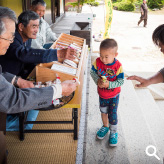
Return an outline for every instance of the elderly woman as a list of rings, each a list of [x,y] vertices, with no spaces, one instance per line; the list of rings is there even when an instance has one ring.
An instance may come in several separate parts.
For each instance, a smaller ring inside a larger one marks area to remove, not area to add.
[[[64,83],[54,85],[49,87],[41,88],[31,88],[34,87],[33,83],[22,79],[17,77],[14,75],[7,73],[2,73],[2,69],[0,65],[0,113],[0,122],[3,120],[2,115],[2,113],[17,113],[33,109],[43,108],[48,106],[52,104],[52,100],[59,98],[63,95],[67,96],[69,95],[76,89],[77,83],[71,80],[63,82]],[[14,12],[8,8],[0,6],[0,55],[4,55],[12,42],[13,42],[14,38],[15,30],[16,17]],[[0,163],[7,163],[6,157],[5,142],[4,137],[1,126],[2,124],[0,123]],[[20,88],[25,88],[23,89],[18,89]]]

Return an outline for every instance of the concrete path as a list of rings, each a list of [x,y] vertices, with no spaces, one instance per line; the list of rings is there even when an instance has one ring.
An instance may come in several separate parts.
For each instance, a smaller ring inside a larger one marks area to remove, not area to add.
[[[139,19],[140,15],[139,13],[123,12],[119,11],[113,11],[113,19],[111,29],[110,37],[115,39],[118,43],[119,49],[119,54],[118,59],[122,62],[124,69],[130,72],[137,72],[142,71],[151,72],[155,72],[164,66],[164,59],[163,55],[157,47],[153,43],[151,38],[153,30],[159,25],[164,23],[164,15],[149,15],[148,24],[147,28],[144,28],[142,24],[138,27],[137,23]],[[127,150],[121,122],[122,120],[119,119],[118,127],[119,135],[119,145],[115,148],[110,148],[108,145],[108,136],[102,141],[96,140],[96,132],[102,125],[101,117],[99,110],[98,96],[96,86],[91,78],[89,84],[89,94],[88,105],[87,122],[86,137],[83,164],[128,164],[131,160],[128,156]],[[104,29],[104,6],[100,5],[99,7],[94,7],[90,8],[87,6],[83,7],[83,13],[91,12],[97,16],[93,22],[93,34],[99,33],[100,31]],[[97,51],[100,43],[93,41],[93,51]],[[131,163],[143,164],[142,158],[141,160],[137,161]],[[92,53],[91,58],[97,57],[99,54]],[[144,151],[139,153],[143,156],[147,157]],[[152,162],[153,164],[155,160],[153,158]],[[136,144],[136,151],[138,148]],[[124,100],[121,101],[124,102]]]
[[[152,15],[152,13],[148,15],[148,23],[147,28],[143,28],[143,21],[138,27],[137,23],[140,17],[140,13],[125,12],[113,10],[113,18],[110,33],[110,37],[115,39],[118,42],[119,50],[118,49],[119,54],[118,58],[123,64],[124,69],[128,71],[143,71],[154,72],[160,69],[164,64],[164,57],[158,48],[153,44],[152,39],[152,34],[155,28],[160,25],[164,23],[164,16],[162,15]],[[91,8],[87,6],[84,6],[83,11],[84,13],[91,12],[96,15],[95,21],[94,19],[93,21],[93,28],[92,30],[93,34],[96,34],[103,30],[104,30],[104,6],[103,4],[98,7],[93,7]],[[100,42],[93,42],[93,51],[98,51]]]

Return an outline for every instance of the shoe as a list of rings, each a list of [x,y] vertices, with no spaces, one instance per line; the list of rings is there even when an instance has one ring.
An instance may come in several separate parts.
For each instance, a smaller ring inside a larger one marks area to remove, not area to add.
[[[98,140],[99,139],[103,139],[105,137],[109,130],[109,127],[105,127],[103,126],[98,130],[97,135]]]
[[[118,133],[110,133],[109,140],[109,145],[112,146],[117,146],[118,138]]]

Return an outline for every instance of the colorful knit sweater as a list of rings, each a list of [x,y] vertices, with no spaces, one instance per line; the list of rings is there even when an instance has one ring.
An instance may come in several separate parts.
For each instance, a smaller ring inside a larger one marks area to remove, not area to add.
[[[120,93],[121,89],[121,87],[119,86],[123,85],[124,81],[124,74],[123,70],[122,65],[117,59],[114,59],[114,62],[110,64],[105,64],[101,62],[100,58],[97,58],[95,62],[93,64],[90,73],[93,79],[97,86],[98,79],[102,77],[100,76],[105,76],[109,82],[109,87],[107,88],[99,88],[98,86],[98,92],[100,97],[105,99],[112,98],[116,96]]]

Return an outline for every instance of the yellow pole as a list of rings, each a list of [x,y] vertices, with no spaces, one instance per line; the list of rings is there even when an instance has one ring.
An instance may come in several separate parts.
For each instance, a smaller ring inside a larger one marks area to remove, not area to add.
[[[111,0],[105,0],[106,13],[105,30],[103,37],[104,39],[109,38],[109,30],[111,26],[112,19],[113,15],[113,8]]]

